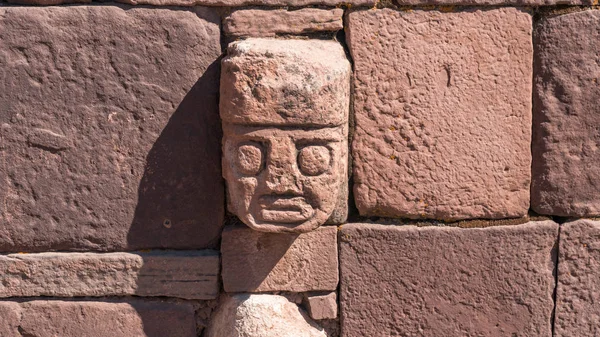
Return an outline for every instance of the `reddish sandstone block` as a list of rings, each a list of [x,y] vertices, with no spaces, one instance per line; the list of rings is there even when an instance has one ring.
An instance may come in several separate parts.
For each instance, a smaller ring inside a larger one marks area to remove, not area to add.
[[[600,66],[596,60],[600,47],[597,42],[600,37],[600,11],[590,10],[542,19],[535,29],[535,45],[536,49],[532,151],[533,155],[531,197],[531,206],[537,213],[564,216],[580,217],[600,215],[600,168],[597,164],[600,160],[600,116],[597,112],[597,107],[600,102],[600,88],[597,83],[600,77]]]
[[[472,218],[500,218],[524,216],[529,208],[532,50],[531,41],[531,15],[514,8],[502,8],[493,10],[444,13],[436,11],[419,11],[401,12],[389,9],[351,12],[349,16],[348,36],[355,69],[355,92],[354,101],[356,124],[353,146],[355,196],[357,207],[362,215],[453,220]]]
[[[325,319],[332,320],[337,318],[338,311],[337,296],[335,292],[330,293],[325,295],[307,295],[304,300],[305,305],[311,317],[316,320],[323,320]]]
[[[168,252],[134,253],[51,253],[29,254],[12,254],[0,256],[0,297],[24,297],[47,296],[63,297],[84,296],[122,296],[126,295],[149,296],[165,296],[192,299],[216,299],[219,292],[219,254],[214,251],[172,251]]]
[[[551,317],[554,303],[552,297],[555,283],[553,273],[554,265],[553,256],[558,234],[558,225],[550,220],[519,225],[469,229],[437,227],[391,226],[367,224],[351,224],[342,226],[340,237],[340,296],[342,335],[346,337],[366,336],[551,336]]]
[[[600,300],[600,244],[600,221],[584,220],[579,220],[561,225],[558,270],[558,279],[556,305],[555,336],[566,337],[575,336],[586,337],[598,336],[600,332],[598,324],[600,320],[600,308],[598,304]]]
[[[299,292],[312,291],[331,291],[337,288],[338,276],[337,227],[325,226],[310,232],[302,234],[281,234],[260,232],[244,227],[226,227],[223,232],[221,248],[222,260],[222,273],[224,289],[228,292],[252,292],[285,291]]]
[[[309,32],[330,31],[337,31],[343,29],[343,24],[342,20],[343,10],[339,8],[329,10],[325,10],[313,8],[305,8],[297,10],[289,11],[284,9],[268,10],[245,9],[241,10],[236,10],[223,19],[223,29],[225,34],[235,36],[260,36],[265,37],[280,34],[300,34]]]
[[[0,320],[0,329],[4,323],[13,328],[0,331],[0,337],[14,337],[30,336],[41,337],[78,337],[82,336],[91,337],[99,337],[112,336],[117,337],[148,336],[196,337],[196,325],[194,309],[191,304],[159,302],[146,302],[133,300],[128,302],[119,303],[115,302],[98,302],[34,301],[17,304],[16,302],[0,302],[0,317],[8,320]]]
[[[166,9],[131,8],[114,6],[76,6],[72,7],[4,7],[0,9],[0,67],[4,80],[0,91],[0,251],[87,250],[131,250],[141,248],[200,248],[215,247],[222,227],[224,194],[220,168],[220,126],[217,103],[218,83],[218,63],[214,62],[220,56],[219,17],[207,9],[173,11]]]

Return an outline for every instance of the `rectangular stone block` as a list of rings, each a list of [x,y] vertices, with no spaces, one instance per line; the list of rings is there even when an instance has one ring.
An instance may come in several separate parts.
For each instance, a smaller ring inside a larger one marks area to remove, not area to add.
[[[218,297],[219,289],[219,254],[215,251],[176,251],[171,252],[127,253],[60,253],[14,254],[0,256],[0,297],[23,297],[46,296],[62,297],[85,296],[122,296],[126,295],[147,296],[164,296],[191,299],[214,299]]]
[[[223,30],[225,34],[235,36],[251,36],[264,37],[275,36],[279,34],[299,34],[311,32],[330,31],[337,31],[343,29],[342,16],[344,12],[341,8],[327,10],[312,8],[305,8],[291,11],[283,9],[267,10],[248,9],[236,10],[223,19]]]
[[[599,336],[600,332],[600,308],[598,304],[600,300],[600,221],[584,220],[579,220],[561,225],[558,267],[558,280],[556,300],[556,315],[554,327],[555,337],[568,337],[572,336],[585,337]]]
[[[600,102],[600,89],[598,82],[600,75],[600,64],[596,61],[600,48],[597,42],[600,37],[600,10],[588,10],[563,15],[544,18],[536,25],[535,30],[534,97],[532,150],[533,156],[531,196],[531,206],[537,213],[569,217],[588,217],[600,215],[600,168],[597,164],[600,160],[600,116],[597,112],[597,107]]]
[[[0,7],[0,77],[5,79],[0,86],[0,241],[0,251],[92,250],[101,251],[155,248],[195,249],[214,248],[218,243],[224,215],[224,192],[220,167],[220,124],[217,105],[220,46],[219,16],[209,9],[182,10],[135,8],[120,6],[75,6],[71,7]]]
[[[529,208],[532,68],[531,15],[516,8],[490,9],[459,12],[374,10],[350,12],[347,31],[350,49],[354,62],[354,106],[356,126],[352,148],[354,165],[354,194],[357,207],[362,215],[411,218],[429,218],[449,221],[473,218],[497,219],[524,216]]]
[[[513,226],[464,229],[453,227],[428,227],[352,224],[342,226],[340,233],[340,298],[342,333],[344,337],[386,336],[552,336],[551,321],[555,280],[553,274],[559,225],[551,221],[542,221]]]
[[[248,228],[228,226],[223,232],[221,245],[223,286],[226,292],[252,292],[285,291],[297,292],[314,291],[332,291],[337,288],[338,278],[337,226],[325,226],[304,234],[286,234],[258,232]]]
[[[194,308],[191,304],[133,300],[121,302],[56,301],[7,302],[0,302],[0,317],[7,320],[0,320],[0,326],[9,325],[10,329],[0,331],[0,337],[23,337],[27,336],[44,337],[106,337],[159,336],[182,337],[196,337],[196,324]]]

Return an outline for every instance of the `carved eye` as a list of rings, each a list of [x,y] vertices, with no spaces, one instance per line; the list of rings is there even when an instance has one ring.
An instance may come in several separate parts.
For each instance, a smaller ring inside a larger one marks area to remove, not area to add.
[[[298,162],[300,170],[303,174],[310,176],[316,176],[324,173],[329,168],[330,162],[330,153],[328,148],[324,146],[307,146],[302,148],[298,156]]]
[[[245,175],[256,175],[262,170],[263,156],[262,151],[260,145],[256,144],[246,144],[238,147],[238,164],[240,172]]]

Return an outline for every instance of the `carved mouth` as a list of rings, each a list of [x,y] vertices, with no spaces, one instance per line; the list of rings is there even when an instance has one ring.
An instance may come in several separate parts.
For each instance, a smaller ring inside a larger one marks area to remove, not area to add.
[[[298,196],[274,195],[268,195],[260,198],[259,203],[260,208],[259,215],[264,222],[283,223],[296,223],[305,221],[312,217],[315,212],[312,206],[308,203],[304,197]]]

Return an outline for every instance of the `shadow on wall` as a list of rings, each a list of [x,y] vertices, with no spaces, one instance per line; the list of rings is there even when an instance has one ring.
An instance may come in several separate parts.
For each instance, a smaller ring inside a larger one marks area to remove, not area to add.
[[[198,80],[179,105],[148,154],[144,171],[138,190],[138,201],[127,239],[129,249],[157,248],[196,249],[217,248],[220,234],[223,225],[224,191],[221,175],[221,154],[220,150],[222,133],[218,110],[219,72],[220,58],[212,63]]]

